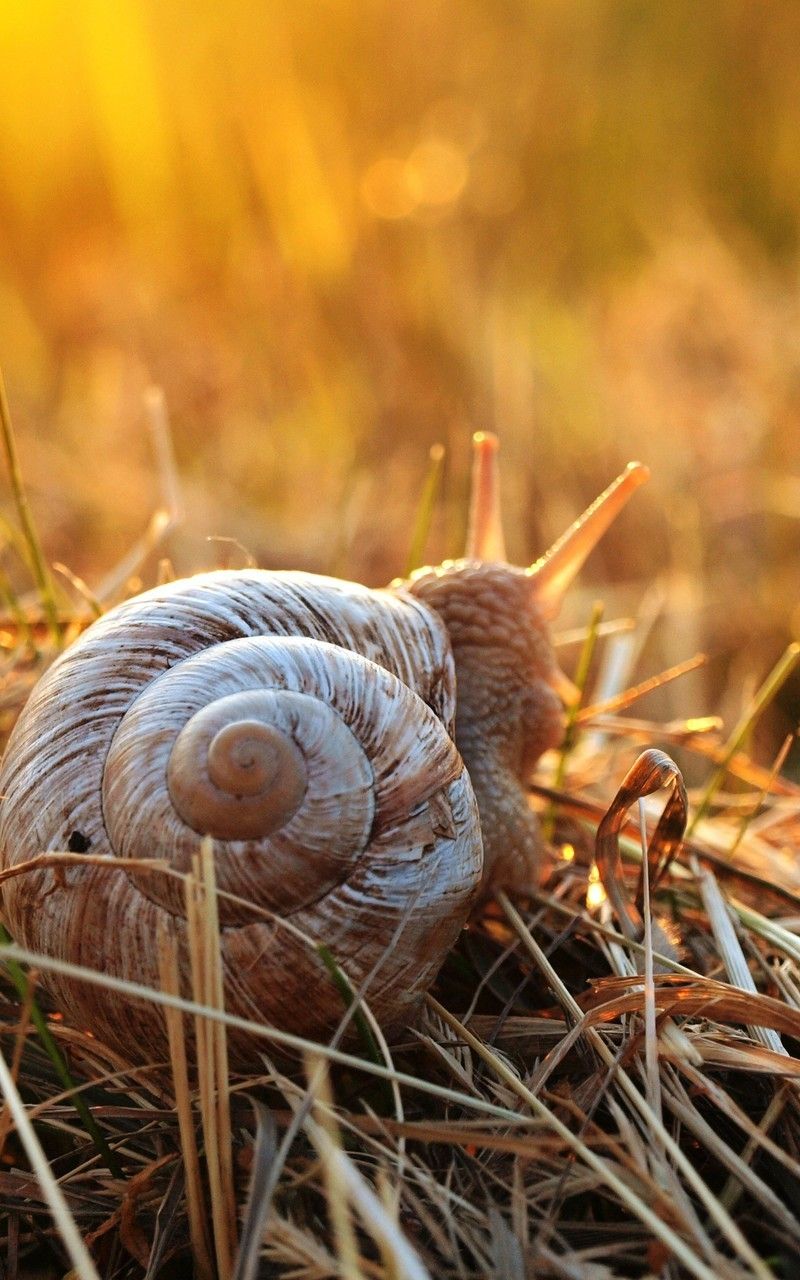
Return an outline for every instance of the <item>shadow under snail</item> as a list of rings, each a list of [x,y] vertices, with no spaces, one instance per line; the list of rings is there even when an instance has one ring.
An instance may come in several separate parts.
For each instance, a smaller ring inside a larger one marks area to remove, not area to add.
[[[382,591],[305,572],[218,571],[176,581],[123,602],[94,623],[39,681],[11,734],[0,772],[0,867],[19,867],[44,851],[78,849],[94,856],[84,865],[29,868],[2,883],[2,917],[15,940],[31,950],[158,988],[157,938],[164,926],[175,935],[185,991],[190,971],[183,881],[141,865],[142,858],[165,858],[174,870],[187,873],[205,835],[213,838],[226,1009],[240,1016],[316,1038],[328,1034],[343,1015],[342,998],[314,947],[324,941],[356,991],[371,973],[366,999],[389,1035],[405,1028],[476,903],[498,886],[520,891],[536,880],[543,840],[524,787],[539,756],[561,740],[563,683],[546,629],[573,575],[648,472],[632,463],[540,561],[525,569],[506,564],[499,518],[493,436],[478,436],[467,557],[422,570]],[[166,1032],[160,1008],[52,973],[47,986],[78,1024],[135,1060],[166,1053]],[[232,1038],[234,1057],[247,1059],[247,1042]]]

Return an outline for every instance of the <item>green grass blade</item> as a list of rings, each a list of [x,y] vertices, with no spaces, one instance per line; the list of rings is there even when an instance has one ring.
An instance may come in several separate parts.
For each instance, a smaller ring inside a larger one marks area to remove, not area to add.
[[[604,603],[598,600],[593,606],[575,674],[575,685],[578,691],[578,698],[567,710],[565,732],[553,783],[553,789],[559,789],[563,787],[569,757],[575,745],[579,730],[579,713],[584,701],[584,696],[604,610]],[[555,822],[555,803],[551,802],[543,821],[543,831],[548,840],[552,839]]]
[[[107,1143],[82,1094],[76,1091],[77,1086],[57,1045],[44,1015],[34,999],[31,1004],[31,1021],[64,1089],[70,1092],[72,1102],[88,1135],[108,1168],[116,1178],[124,1178],[124,1171],[118,1159]],[[29,979],[21,965],[9,957],[1,958],[20,997],[24,1001],[28,993]],[[14,942],[4,926],[0,923],[0,942],[7,944]]]
[[[441,486],[445,451],[444,446],[440,444],[433,444],[429,453],[429,463],[416,513],[407,562],[405,568],[405,577],[409,576],[413,570],[422,564],[425,550]]]
[[[686,833],[690,837],[699,822],[708,812],[714,797],[724,781],[730,762],[739,750],[756,721],[775,696],[800,661],[800,643],[791,643],[755,695],[746,711],[732,732],[725,747],[723,758],[707,784]]]
[[[341,996],[346,1009],[350,1009],[356,1000],[355,994],[346,976],[339,966],[327,945],[320,943],[316,949]],[[383,1059],[371,1028],[360,1006],[354,1010],[353,1019],[361,1039],[364,1050],[369,1060],[378,1065],[383,1065]]]

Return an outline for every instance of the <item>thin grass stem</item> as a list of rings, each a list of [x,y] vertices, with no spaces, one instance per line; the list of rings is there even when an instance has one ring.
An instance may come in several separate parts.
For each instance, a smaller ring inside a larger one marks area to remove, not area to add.
[[[13,496],[25,540],[36,585],[55,646],[60,647],[62,640],[62,632],[53,584],[43,553],[35,523],[29,505],[23,481],[3,375],[0,368],[0,427]]]

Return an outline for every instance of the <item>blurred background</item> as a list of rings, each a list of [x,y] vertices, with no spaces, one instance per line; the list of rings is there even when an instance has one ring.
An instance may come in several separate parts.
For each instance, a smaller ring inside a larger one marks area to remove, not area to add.
[[[710,666],[670,692],[668,714],[736,713],[748,681],[761,677],[800,626],[797,565],[800,533],[800,299],[797,288],[800,217],[800,6],[779,0],[592,0],[226,0],[5,0],[0,9],[0,348],[23,466],[46,552],[96,586],[141,535],[165,494],[142,398],[151,382],[165,390],[184,518],[140,572],[149,585],[164,554],[181,573],[245,558],[382,582],[404,571],[430,445],[447,445],[441,501],[426,550],[431,561],[462,550],[471,430],[488,427],[501,434],[509,553],[521,563],[538,555],[632,456],[648,462],[654,477],[588,564],[564,614],[576,626],[599,593],[610,616],[658,593],[660,612],[645,671],[708,649]],[[788,686],[771,732],[778,741],[798,717],[800,682]]]

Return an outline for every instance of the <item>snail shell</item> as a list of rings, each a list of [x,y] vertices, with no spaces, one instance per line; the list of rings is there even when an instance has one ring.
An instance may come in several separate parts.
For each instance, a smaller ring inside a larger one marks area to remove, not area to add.
[[[3,885],[3,910],[13,936],[26,947],[157,987],[156,939],[160,921],[176,933],[188,974],[183,881],[126,863],[133,859],[166,857],[174,871],[187,871],[204,835],[213,836],[227,1010],[311,1035],[328,1031],[342,1017],[342,1001],[308,939],[325,942],[355,987],[378,965],[368,996],[372,1009],[389,1028],[405,1025],[463,924],[481,876],[481,832],[469,777],[453,741],[454,673],[446,631],[434,613],[412,598],[321,577],[253,571],[206,574],[144,594],[112,610],[63,655],[36,688],[10,739],[0,780],[4,797],[0,834],[6,865],[18,865],[43,850],[79,846],[107,862],[28,872]],[[121,1013],[99,989],[54,976],[55,995],[94,1033],[135,1056],[165,1048],[162,1014],[142,1003]],[[292,922],[292,931],[282,928],[271,913]]]

